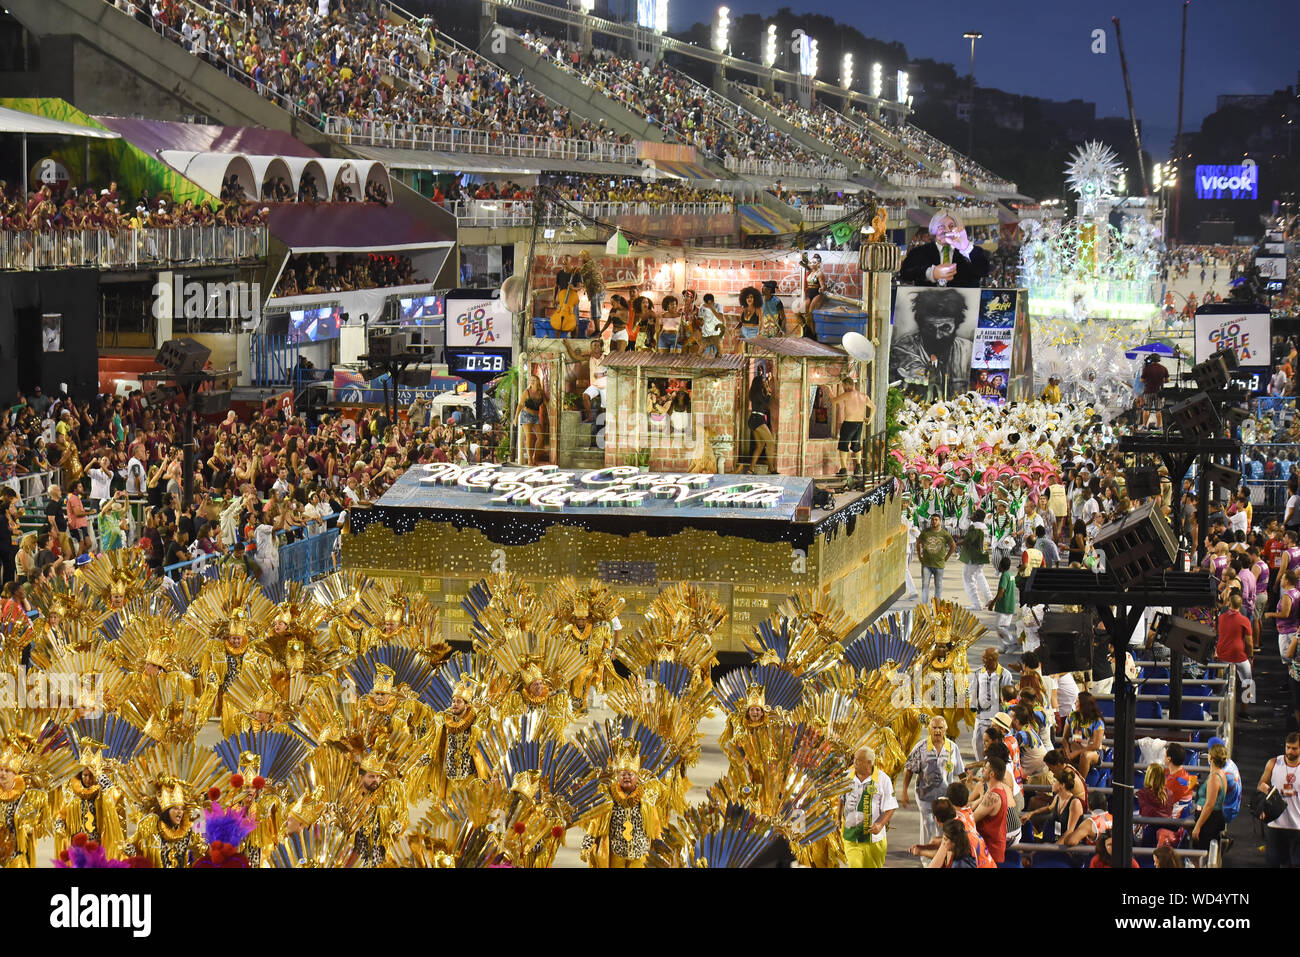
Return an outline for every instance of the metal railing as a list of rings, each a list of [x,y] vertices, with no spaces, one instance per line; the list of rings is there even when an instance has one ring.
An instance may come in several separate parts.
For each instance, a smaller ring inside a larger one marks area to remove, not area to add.
[[[636,149],[633,144],[600,143],[584,140],[398,123],[382,120],[358,120],[346,117],[328,116],[323,119],[326,134],[348,145],[534,158],[621,163],[637,162]]]
[[[266,258],[268,242],[266,226],[178,226],[137,229],[104,229],[49,231],[0,231],[0,269],[7,271],[26,271],[51,268],[91,267],[109,269],[178,263],[193,264],[221,264]]]
[[[279,579],[281,584],[293,581],[305,584],[322,575],[334,570],[337,566],[341,531],[337,528],[332,528],[293,542],[280,546],[278,554]]]
[[[211,47],[199,52],[193,50],[193,43],[167,24],[152,17],[147,9],[140,8],[131,3],[125,5],[130,9],[124,9],[110,0],[105,0],[106,4],[127,16],[142,23],[176,44],[196,58],[203,60],[216,69],[241,82],[261,96],[293,115],[308,118],[319,128],[320,116],[308,110],[291,97],[272,90],[267,84],[259,82],[233,64],[225,60],[223,55]],[[208,43],[212,42],[212,33],[208,30]],[[196,10],[202,10],[202,6],[196,6]]]
[[[814,179],[842,179],[847,177],[849,170],[841,164],[816,164],[727,156],[724,164],[729,171],[745,175],[756,175]]]
[[[616,202],[584,203],[569,201],[569,205],[580,211],[582,215],[596,220],[609,221],[626,215],[690,215],[707,216],[735,213],[735,204],[716,202],[682,203]],[[445,208],[457,217],[458,226],[464,227],[531,226],[533,214],[532,200],[466,200],[446,204]],[[545,225],[557,225],[566,222],[565,211],[548,205],[540,221]]]
[[[1255,511],[1254,521],[1258,525],[1261,514],[1280,515],[1284,514],[1289,495],[1288,482],[1292,474],[1300,469],[1300,444],[1272,443],[1242,445],[1241,462],[1242,481],[1249,490],[1251,503]]]
[[[44,503],[49,486],[57,484],[62,486],[63,476],[61,467],[50,470],[20,474],[0,483],[11,488],[18,494],[19,500],[27,505],[38,505]]]

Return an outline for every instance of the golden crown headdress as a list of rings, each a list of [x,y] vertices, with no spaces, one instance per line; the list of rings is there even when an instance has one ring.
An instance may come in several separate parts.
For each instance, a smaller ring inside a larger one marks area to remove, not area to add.
[[[249,629],[248,614],[244,608],[236,608],[231,612],[228,622],[228,634],[233,637],[236,636],[247,636]]]
[[[750,707],[759,707],[766,710],[767,706],[765,698],[765,686],[757,684],[751,684],[746,687],[745,707],[747,711]]]
[[[21,773],[25,767],[26,755],[22,749],[9,745],[0,750],[0,769],[10,770],[15,773]]]
[[[640,747],[639,743],[633,739],[625,738],[619,741],[616,747],[613,765],[613,769],[616,773],[627,771],[637,773],[641,770]]]
[[[114,578],[109,587],[109,592],[110,598],[115,597],[120,597],[125,598],[128,592],[129,585],[127,581],[121,578]]]
[[[175,638],[169,630],[160,635],[148,645],[145,657],[145,664],[163,668],[167,667],[175,647]]]
[[[80,758],[79,763],[81,767],[91,770],[97,777],[103,772],[105,760],[103,752],[106,746],[102,743],[90,738],[82,738],[78,743]]]
[[[545,676],[539,662],[535,661],[529,661],[521,668],[519,672],[524,688],[539,680],[545,681]]]
[[[478,683],[471,677],[467,675],[463,675],[453,686],[452,694],[454,698],[460,698],[468,703],[473,701],[478,689]]]
[[[165,812],[172,807],[185,807],[188,802],[186,791],[182,783],[172,778],[166,778],[158,782],[157,796],[160,809]]]
[[[372,750],[360,761],[359,766],[362,771],[366,773],[372,773],[383,775],[387,773],[387,762],[384,754],[376,750]]]
[[[390,598],[383,615],[383,623],[405,624],[407,613],[407,606],[405,600],[400,596],[396,595]]]
[[[387,665],[377,664],[375,668],[375,679],[370,692],[372,694],[395,694],[395,689],[394,685],[395,671]]]
[[[241,772],[246,771],[251,771],[255,776],[260,770],[262,761],[262,757],[257,751],[246,750],[239,753],[238,765]]]

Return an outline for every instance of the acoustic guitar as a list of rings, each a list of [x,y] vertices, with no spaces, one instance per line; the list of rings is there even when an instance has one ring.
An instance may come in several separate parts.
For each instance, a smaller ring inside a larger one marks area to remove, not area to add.
[[[577,309],[579,294],[577,289],[571,286],[564,289],[558,290],[556,294],[556,306],[550,317],[553,330],[557,332],[571,333],[577,329]]]

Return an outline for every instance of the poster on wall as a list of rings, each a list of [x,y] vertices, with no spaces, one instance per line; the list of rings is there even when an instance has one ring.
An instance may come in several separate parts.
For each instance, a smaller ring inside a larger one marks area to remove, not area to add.
[[[893,315],[893,335],[889,360],[891,381],[901,380],[917,389],[945,397],[968,391],[972,367],[973,343],[980,313],[981,290],[977,288],[927,287],[900,286],[896,288]]]
[[[900,286],[895,291],[892,344],[890,351],[890,379],[912,385],[913,391],[929,395],[932,382],[938,395],[951,396],[972,390],[999,404],[1024,397],[1016,383],[1024,377],[1029,355],[1026,291],[1018,289],[992,288],[916,287]]]
[[[47,313],[42,315],[42,351],[47,352],[59,352],[63,351],[62,337],[63,333],[63,319],[61,313]]]
[[[1018,296],[1014,290],[981,289],[979,315],[973,342],[971,380],[973,391],[992,404],[1001,405],[1007,401],[1010,388],[1016,313]]]
[[[1284,256],[1257,256],[1254,263],[1258,269],[1261,280],[1266,282],[1271,281],[1285,282],[1287,275],[1287,260]]]
[[[497,290],[460,289],[448,294],[445,301],[446,319],[446,347],[478,347],[509,348],[513,346],[513,316],[500,298]]]

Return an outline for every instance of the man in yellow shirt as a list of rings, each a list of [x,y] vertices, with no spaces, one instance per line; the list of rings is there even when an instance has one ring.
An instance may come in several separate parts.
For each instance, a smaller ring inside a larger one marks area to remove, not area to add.
[[[1042,392],[1041,397],[1045,402],[1057,404],[1062,401],[1061,391],[1058,378],[1054,376],[1049,378],[1048,384]]]

